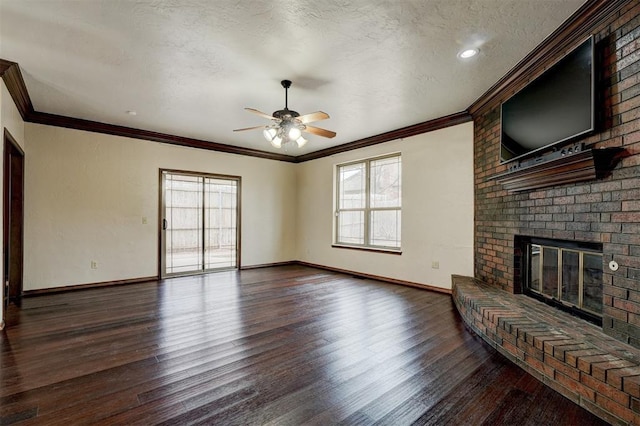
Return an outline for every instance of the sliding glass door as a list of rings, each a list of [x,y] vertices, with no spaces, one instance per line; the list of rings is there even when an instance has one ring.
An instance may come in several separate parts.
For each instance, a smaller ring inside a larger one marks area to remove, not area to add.
[[[235,177],[166,170],[161,170],[161,257],[160,268],[162,277],[194,274],[224,269],[234,269],[239,267],[239,217],[240,177]]]

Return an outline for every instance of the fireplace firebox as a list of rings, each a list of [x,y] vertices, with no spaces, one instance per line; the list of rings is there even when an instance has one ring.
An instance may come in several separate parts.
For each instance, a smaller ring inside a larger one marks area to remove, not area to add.
[[[521,268],[518,274],[521,279],[521,286],[522,292],[546,303],[599,325],[602,325],[602,308],[603,304],[602,289],[603,263],[602,244],[594,243],[539,238],[523,236],[516,236],[516,268]]]

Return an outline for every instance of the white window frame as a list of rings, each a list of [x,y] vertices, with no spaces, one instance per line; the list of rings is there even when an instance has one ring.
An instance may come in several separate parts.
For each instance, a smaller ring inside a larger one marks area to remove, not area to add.
[[[333,220],[334,228],[333,247],[342,248],[349,248],[366,250],[387,252],[397,254],[402,254],[402,234],[400,231],[399,247],[392,246],[376,245],[371,243],[371,228],[370,219],[372,212],[379,211],[398,211],[401,218],[402,212],[402,195],[400,198],[400,204],[396,207],[371,207],[370,196],[371,175],[370,171],[372,162],[389,158],[398,157],[400,161],[400,190],[402,194],[402,154],[398,152],[339,164],[335,166],[335,173],[334,222]],[[365,208],[340,208],[340,172],[342,167],[351,166],[357,164],[365,164]],[[359,244],[348,242],[342,242],[339,235],[340,227],[339,221],[340,213],[347,211],[364,211],[363,232],[364,238],[364,244]]]

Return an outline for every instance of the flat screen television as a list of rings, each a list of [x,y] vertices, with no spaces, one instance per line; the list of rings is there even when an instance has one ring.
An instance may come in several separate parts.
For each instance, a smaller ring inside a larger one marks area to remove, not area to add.
[[[501,162],[507,162],[527,157],[594,131],[595,124],[594,107],[595,78],[594,55],[594,39],[592,35],[501,105]]]

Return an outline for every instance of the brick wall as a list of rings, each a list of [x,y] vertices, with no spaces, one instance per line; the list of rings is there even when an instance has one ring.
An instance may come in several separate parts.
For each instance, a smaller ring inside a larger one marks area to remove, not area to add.
[[[520,235],[603,243],[604,267],[603,329],[606,334],[640,348],[640,3],[632,0],[624,7],[601,22],[594,32],[600,66],[598,111],[601,116],[601,131],[582,140],[589,147],[623,146],[630,155],[623,159],[608,178],[576,184],[563,185],[532,191],[510,194],[489,177],[506,171],[506,166],[499,163],[500,136],[500,123],[499,102],[506,99],[523,86],[515,87],[500,95],[495,104],[474,115],[475,129],[475,275],[484,281],[512,292],[518,290],[518,273],[514,263],[514,235]],[[615,260],[621,266],[615,273],[606,266],[610,260]],[[550,65],[567,51],[546,59]],[[581,40],[590,34],[576,34],[576,40]]]

